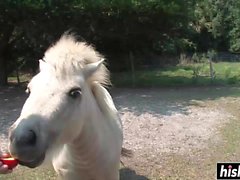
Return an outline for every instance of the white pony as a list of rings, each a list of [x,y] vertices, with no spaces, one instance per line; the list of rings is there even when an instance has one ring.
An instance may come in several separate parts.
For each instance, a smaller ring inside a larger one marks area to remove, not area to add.
[[[40,71],[30,82],[27,89],[29,96],[24,105],[20,116],[15,123],[11,126],[9,134],[10,141],[9,148],[11,155],[19,160],[20,164],[33,168],[37,167],[47,160],[51,162],[60,179],[75,180],[119,180],[119,168],[123,137],[122,132],[122,126],[118,114],[111,97],[108,92],[103,86],[109,84],[109,78],[107,70],[103,63],[103,57],[90,46],[82,42],[79,42],[71,35],[64,34],[58,42],[47,50],[44,57],[40,62]]]

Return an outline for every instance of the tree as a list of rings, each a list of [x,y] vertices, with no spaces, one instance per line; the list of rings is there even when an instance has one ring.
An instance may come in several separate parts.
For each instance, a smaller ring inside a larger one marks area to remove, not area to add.
[[[228,37],[229,35],[229,41],[230,51],[237,53],[240,53],[240,1],[234,1],[232,0],[231,3],[229,1],[229,6],[231,10],[229,10],[229,14],[228,21],[230,26],[229,28],[229,32]]]
[[[197,3],[195,12],[196,20],[196,24],[198,25],[200,32],[200,36],[206,34],[205,29],[207,31],[213,40],[214,43],[209,45],[208,44],[209,48],[213,48],[217,50],[229,50],[233,52],[240,52],[240,42],[239,44],[240,36],[240,1],[230,0],[227,1],[223,0],[204,0]],[[207,40],[205,43],[207,44]]]
[[[5,0],[0,2],[0,39],[2,46],[0,49],[1,65],[0,84],[6,84],[7,75],[17,68],[19,59],[24,62],[25,68],[36,69],[36,63],[38,59],[42,57],[43,53],[49,45],[57,39],[66,30],[73,28],[87,41],[95,45],[97,49],[106,54],[110,59],[110,69],[115,63],[118,70],[122,64],[126,70],[127,62],[120,62],[116,60],[117,56],[128,56],[130,51],[134,55],[143,53],[156,53],[160,54],[167,53],[176,54],[182,51],[186,51],[191,50],[194,44],[191,39],[194,32],[188,21],[192,21],[195,0],[184,0],[180,1],[176,0],[112,0],[48,0],[35,1],[27,0]],[[140,64],[139,60],[135,63]]]
[[[6,5],[2,2],[0,2],[0,28],[1,26],[0,31],[0,85],[6,85],[7,83],[8,68],[7,68],[9,51],[10,47],[9,46],[9,42],[12,36],[12,34],[14,30],[14,20],[16,19],[10,19],[8,6]],[[9,21],[8,19],[9,17]]]

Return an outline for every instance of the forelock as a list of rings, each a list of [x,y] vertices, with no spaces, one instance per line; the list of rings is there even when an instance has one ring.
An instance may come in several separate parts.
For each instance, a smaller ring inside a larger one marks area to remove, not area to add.
[[[44,61],[52,66],[55,70],[56,75],[60,77],[63,77],[75,75],[81,71],[84,67],[86,64],[93,63],[99,61],[104,57],[99,53],[91,46],[84,42],[77,41],[75,37],[72,35],[66,35],[66,34],[61,37],[59,41],[58,41],[45,52]],[[108,70],[104,64],[102,64],[102,66],[87,80],[90,84],[96,81],[103,85],[107,85],[110,83]]]

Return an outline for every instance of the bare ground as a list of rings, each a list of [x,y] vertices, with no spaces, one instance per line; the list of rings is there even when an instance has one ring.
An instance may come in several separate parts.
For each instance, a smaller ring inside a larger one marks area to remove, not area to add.
[[[118,108],[123,122],[124,132],[124,146],[134,151],[134,156],[131,158],[123,158],[124,165],[121,170],[121,180],[173,179],[209,179],[214,179],[216,162],[222,160],[217,158],[223,156],[216,147],[220,146],[224,146],[224,138],[222,134],[222,130],[232,119],[236,119],[236,114],[230,111],[228,107],[235,107],[238,102],[239,88],[215,87],[208,87],[204,88],[156,89],[113,89],[111,93]],[[0,146],[2,150],[5,150],[7,142],[7,128],[14,122],[18,116],[26,96],[22,88],[0,88]],[[3,176],[5,179],[21,179],[17,175]],[[51,179],[53,175],[50,175],[44,179]],[[30,174],[30,169],[24,171]],[[20,170],[15,171],[19,173]],[[206,173],[199,172],[206,171]]]

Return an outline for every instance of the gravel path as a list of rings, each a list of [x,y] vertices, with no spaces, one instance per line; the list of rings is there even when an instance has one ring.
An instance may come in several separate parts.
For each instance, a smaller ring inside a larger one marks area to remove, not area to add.
[[[211,107],[205,102],[211,101],[208,96],[204,97],[202,94],[212,93],[207,89],[199,90],[195,89],[191,89],[191,95],[188,91],[173,89],[168,90],[154,89],[149,90],[124,90],[120,93],[119,89],[114,95],[114,99],[120,111],[124,127],[125,143],[126,147],[133,149],[135,151],[139,152],[148,150],[148,155],[152,154],[169,152],[174,153],[185,153],[191,150],[202,148],[204,148],[211,136],[216,133],[218,128],[225,120],[229,119],[231,115],[222,108],[218,106]],[[210,97],[214,99],[216,97]]]
[[[24,90],[20,88],[9,87],[7,88],[0,88],[0,150],[5,151],[7,147],[7,144],[8,130],[11,125],[16,119],[19,115],[23,104],[27,96],[26,95],[24,92]]]
[[[165,168],[165,164],[169,157],[171,158],[176,155],[192,158],[193,162],[202,157],[197,157],[195,152],[202,151],[209,146],[210,141],[212,145],[222,140],[218,131],[232,116],[221,105],[221,101],[225,100],[224,98],[235,91],[234,89],[228,90],[220,88],[194,88],[186,89],[182,88],[180,89],[119,89],[112,92],[114,99],[120,112],[123,123],[125,140],[124,146],[134,151],[134,157],[130,159],[124,159],[125,164],[132,169],[139,173],[148,176],[152,174],[157,174]]]
[[[225,96],[228,91],[236,91],[236,89],[212,88],[183,88],[179,89],[113,89],[111,93],[118,108],[123,122],[124,130],[124,146],[134,151],[134,157],[130,159],[124,159],[124,164],[142,173],[142,168],[153,165],[156,169],[161,167],[161,161],[163,161],[163,155],[167,153],[180,154],[188,154],[193,151],[207,147],[209,141],[215,142],[219,142],[218,128],[228,120],[231,115],[226,112],[219,103],[212,106],[213,100],[218,100]],[[7,130],[12,123],[17,118],[26,97],[23,89],[12,88],[0,88],[0,147],[3,151],[6,147],[7,141]],[[132,179],[148,179],[140,176]],[[128,169],[122,170],[127,171]]]

